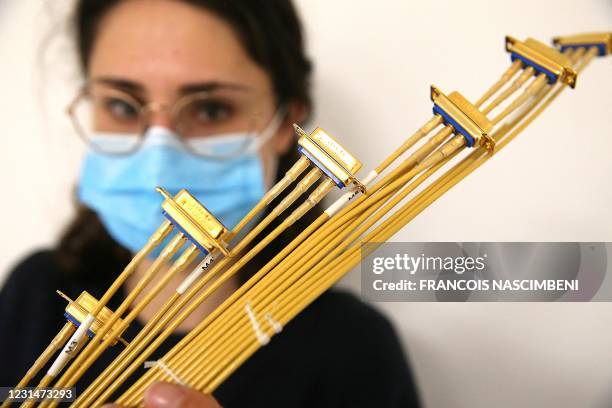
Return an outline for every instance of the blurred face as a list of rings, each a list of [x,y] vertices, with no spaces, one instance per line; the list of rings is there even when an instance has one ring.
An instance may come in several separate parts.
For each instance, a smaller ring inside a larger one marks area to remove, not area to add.
[[[179,1],[161,0],[129,0],[118,3],[101,21],[90,59],[88,75],[94,94],[99,96],[93,103],[93,122],[97,131],[116,132],[137,132],[145,116],[148,124],[169,128],[185,138],[211,136],[243,131],[260,132],[272,121],[277,109],[271,81],[267,73],[250,58],[231,26],[215,15],[203,9]],[[291,122],[299,120],[293,107],[289,107],[289,116],[269,142],[260,149],[268,186],[274,179],[273,158],[289,148],[292,138]],[[137,107],[150,106],[145,113]]]

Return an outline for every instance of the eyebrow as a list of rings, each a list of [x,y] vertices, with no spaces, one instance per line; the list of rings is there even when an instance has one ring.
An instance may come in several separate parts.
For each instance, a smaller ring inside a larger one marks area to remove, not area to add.
[[[199,92],[208,92],[221,89],[225,89],[242,90],[246,91],[250,88],[243,84],[229,82],[213,81],[206,81],[202,82],[185,84],[180,87],[178,92],[181,95],[189,94]],[[128,92],[143,96],[147,93],[144,85],[138,82],[121,78],[109,77],[98,77],[92,79],[91,82],[97,83],[101,83],[115,87]]]
[[[246,85],[235,83],[225,82],[212,81],[208,82],[194,83],[182,85],[179,89],[179,93],[183,95],[198,92],[203,92],[212,91],[220,89],[245,90],[243,91],[250,90]]]

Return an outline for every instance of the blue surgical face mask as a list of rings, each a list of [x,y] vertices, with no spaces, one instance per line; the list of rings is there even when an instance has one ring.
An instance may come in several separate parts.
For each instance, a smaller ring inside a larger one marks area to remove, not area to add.
[[[96,212],[109,233],[118,243],[135,253],[145,245],[149,237],[164,220],[161,209],[162,197],[154,190],[159,185],[173,194],[184,188],[194,196],[229,229],[233,228],[264,195],[266,187],[259,149],[278,129],[281,121],[280,113],[260,135],[237,133],[213,137],[189,138],[189,152],[175,134],[163,127],[151,127],[145,135],[142,145],[135,153],[125,156],[107,155],[90,150],[85,157],[78,187],[79,200]],[[136,135],[121,135],[97,134],[97,143],[114,143],[118,140],[128,140]],[[223,155],[232,154],[222,160],[193,155],[192,150]],[[242,154],[236,155],[232,153],[241,150]],[[154,257],[160,252],[155,250]]]

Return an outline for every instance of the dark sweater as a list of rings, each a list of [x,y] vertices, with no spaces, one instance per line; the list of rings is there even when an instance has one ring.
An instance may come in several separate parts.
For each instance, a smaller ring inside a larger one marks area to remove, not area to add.
[[[224,407],[268,408],[273,407],[415,407],[419,405],[414,383],[404,355],[392,326],[382,315],[353,296],[340,291],[332,290],[324,294],[284,328],[283,332],[273,337],[271,342],[257,352],[217,389],[214,395]],[[68,278],[56,260],[52,251],[34,253],[15,268],[0,293],[0,386],[14,386],[65,322],[63,314],[66,303],[54,292],[58,288],[75,299],[84,289],[99,299],[111,282],[88,279]],[[77,386],[77,394],[120,351],[121,345],[116,345],[104,353]],[[159,351],[158,358],[181,338],[174,334]],[[136,321],[131,326],[125,336],[129,340],[142,326]],[[114,308],[124,294],[120,293],[117,300],[109,305]],[[31,385],[38,383],[39,377]]]

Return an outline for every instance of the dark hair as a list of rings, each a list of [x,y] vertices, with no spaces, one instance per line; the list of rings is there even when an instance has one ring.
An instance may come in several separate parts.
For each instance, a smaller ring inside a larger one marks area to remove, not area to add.
[[[295,9],[290,0],[179,0],[207,10],[215,14],[232,26],[250,57],[266,71],[270,77],[279,104],[294,102],[303,103],[310,112],[312,106],[310,88],[312,65],[305,54],[302,28]],[[79,203],[76,214],[64,232],[57,249],[59,260],[68,274],[94,280],[101,279],[106,281],[117,273],[129,262],[131,255],[129,251],[118,244],[108,233],[95,212]],[[76,5],[72,21],[75,35],[77,52],[82,71],[86,76],[90,56],[101,19],[122,0],[79,0]],[[247,272],[256,270],[288,243],[316,217],[321,209],[317,207],[281,235],[248,265]],[[299,159],[297,151],[293,145],[278,161],[277,180]],[[279,222],[275,222],[262,233],[270,232]],[[242,280],[248,278],[248,272],[242,274]]]

